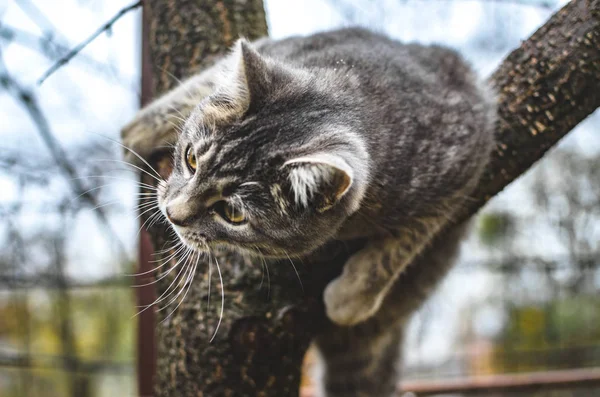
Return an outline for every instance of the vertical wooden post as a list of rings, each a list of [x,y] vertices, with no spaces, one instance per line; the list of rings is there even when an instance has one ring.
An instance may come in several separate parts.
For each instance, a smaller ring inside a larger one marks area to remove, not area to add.
[[[154,378],[156,370],[156,338],[155,334],[156,318],[154,307],[143,312],[138,316],[137,341],[137,381],[138,393],[140,397],[153,397]],[[153,96],[152,70],[149,46],[149,27],[146,7],[143,7],[142,13],[141,62],[141,107],[150,102]],[[138,285],[147,284],[154,281],[154,273],[149,271],[153,268],[151,261],[153,250],[149,234],[142,226],[139,243],[138,272],[147,273],[135,278]],[[154,284],[137,288],[137,306],[143,306],[151,304],[155,301],[156,296]],[[140,219],[141,224],[145,219]]]

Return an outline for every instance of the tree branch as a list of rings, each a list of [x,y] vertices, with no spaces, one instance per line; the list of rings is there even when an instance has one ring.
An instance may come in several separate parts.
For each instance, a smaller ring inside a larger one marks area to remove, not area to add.
[[[303,293],[289,262],[269,263],[270,293],[261,288],[261,262],[231,254],[217,252],[215,262],[200,262],[196,280],[189,285],[184,282],[180,288],[189,288],[186,298],[173,315],[158,327],[158,369],[156,393],[160,396],[293,396],[298,392],[302,358],[311,341],[330,326],[323,313],[322,292],[327,282],[337,275],[348,256],[361,247],[360,242],[343,247],[333,243],[317,255],[305,259],[299,270],[305,289]],[[500,120],[496,128],[497,148],[477,191],[459,221],[467,219],[476,212],[493,196],[524,172],[554,144],[600,105],[600,0],[574,0],[558,12],[530,38],[508,56],[490,80],[497,89]],[[168,74],[183,76],[226,49],[231,40],[241,35],[253,38],[266,32],[260,1],[236,0],[232,1],[154,0],[146,3],[150,22],[149,43],[156,69],[165,71],[154,81],[155,93],[169,89],[174,83]],[[432,286],[440,281],[444,272],[430,273],[424,260],[406,269],[391,293],[392,299],[405,303],[403,314],[414,312],[423,301],[407,296],[415,284]],[[208,294],[209,275],[217,260],[223,272],[224,285],[214,285]],[[220,287],[225,291],[225,313],[217,339],[209,343],[219,319]],[[162,246],[167,238],[166,229],[156,228],[151,231],[155,246]],[[169,173],[169,155],[154,160],[164,175]],[[435,239],[432,249],[424,254],[426,258],[452,231],[448,229]],[[167,277],[159,283],[159,294],[167,290],[173,278]],[[386,313],[391,317],[400,313]]]
[[[144,0],[139,0],[139,1],[123,8],[116,14],[98,29],[89,37],[81,43],[75,47],[68,53],[60,59],[46,71],[38,81],[37,84],[40,85],[52,74],[61,67],[66,64],[72,59],[90,43],[97,37],[104,32],[109,31],[115,23],[123,16],[129,12],[141,6],[144,2]]]

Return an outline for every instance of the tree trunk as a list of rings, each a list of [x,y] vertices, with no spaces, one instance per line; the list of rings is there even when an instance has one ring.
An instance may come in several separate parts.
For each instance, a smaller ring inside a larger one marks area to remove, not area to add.
[[[283,397],[298,395],[301,364],[307,347],[315,336],[331,325],[324,316],[322,298],[323,287],[338,274],[350,251],[360,249],[361,243],[357,242],[347,250],[333,244],[299,265],[297,276],[289,262],[269,263],[267,275],[261,262],[232,254],[218,253],[215,262],[200,261],[192,284],[183,302],[174,313],[158,325],[158,360],[155,392],[159,396],[270,396]],[[600,0],[574,0],[557,13],[529,39],[508,56],[491,78],[498,91],[500,121],[496,131],[498,146],[473,201],[464,213],[463,220],[476,212],[490,198],[525,171],[562,137],[597,108],[600,102]],[[150,49],[154,92],[161,93],[178,83],[170,75],[180,78],[212,62],[215,56],[222,53],[240,36],[253,39],[266,34],[266,22],[261,0],[148,0],[144,5],[148,23],[148,37],[144,37]],[[398,282],[395,291],[432,277],[425,266],[411,266]],[[164,228],[154,227],[151,231],[154,247],[159,251],[169,239]],[[163,175],[170,171],[169,154],[153,159]],[[158,283],[159,297],[168,287],[177,269]],[[221,312],[221,287],[225,293],[222,321],[211,343]],[[161,321],[175,307],[176,303],[158,313]],[[223,285],[218,281],[217,260],[222,273]],[[419,306],[418,302],[405,310],[413,311]],[[212,278],[210,306],[208,290]]]

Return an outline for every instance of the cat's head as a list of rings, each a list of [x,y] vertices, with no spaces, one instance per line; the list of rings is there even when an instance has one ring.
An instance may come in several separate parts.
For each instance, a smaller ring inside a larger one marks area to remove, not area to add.
[[[216,83],[216,92],[201,102],[185,123],[175,148],[173,172],[165,183],[159,184],[158,197],[160,208],[184,243],[198,250],[207,250],[211,247],[225,246],[268,256],[300,255],[314,250],[333,236],[347,218],[359,208],[368,180],[368,158],[364,144],[356,133],[357,123],[348,104],[330,87],[334,82],[314,71],[301,70],[262,56],[245,41],[240,41],[228,57],[222,74]]]

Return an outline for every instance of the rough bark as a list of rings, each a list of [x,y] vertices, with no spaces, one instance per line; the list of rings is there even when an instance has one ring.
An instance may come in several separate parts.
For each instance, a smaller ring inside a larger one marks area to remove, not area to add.
[[[303,285],[303,289],[289,262],[269,263],[270,284],[263,272],[261,263],[229,254],[217,254],[224,281],[225,303],[223,319],[215,340],[209,342],[218,323],[221,303],[216,267],[212,264],[212,283],[211,304],[207,305],[209,262],[201,262],[196,271],[196,277],[184,301],[173,315],[158,325],[158,366],[155,391],[157,396],[295,396],[298,392],[302,359],[311,340],[327,325],[321,301],[323,288],[338,272],[351,251],[361,248],[357,242],[348,250],[332,244],[317,255],[297,265]],[[562,137],[597,108],[600,103],[600,0],[574,0],[557,13],[505,60],[491,78],[499,93],[500,120],[497,127],[498,147],[476,194],[477,200],[473,201],[464,215],[464,219],[473,214],[490,198],[525,171]],[[177,83],[170,75],[181,77],[208,63],[241,35],[252,39],[267,33],[261,0],[150,0],[145,3],[149,24],[149,44],[154,74],[154,90],[160,94]],[[408,269],[397,288],[420,277],[425,271],[415,266]],[[151,229],[154,246],[161,250],[167,239],[164,228]],[[164,175],[169,173],[169,156],[163,154],[153,159]],[[166,289],[172,278],[168,276],[159,283],[159,295]],[[172,309],[159,311],[159,320]]]

